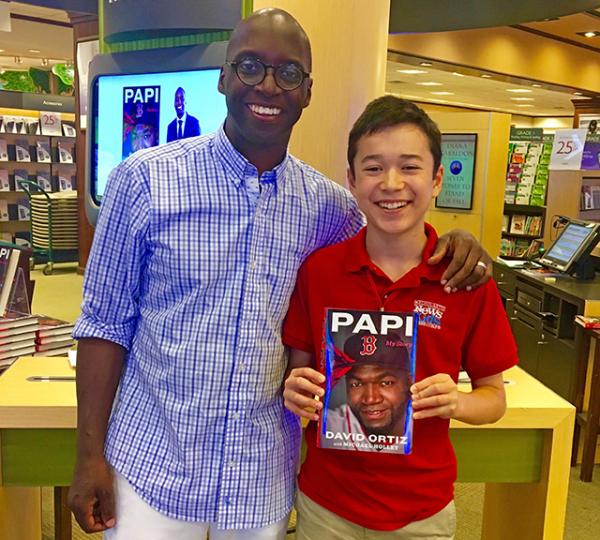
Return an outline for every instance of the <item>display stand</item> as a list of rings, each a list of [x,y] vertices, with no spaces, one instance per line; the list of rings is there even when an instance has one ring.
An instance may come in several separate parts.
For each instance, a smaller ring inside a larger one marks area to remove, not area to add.
[[[13,284],[8,305],[8,311],[26,314],[31,314],[31,311],[27,286],[26,279],[22,268],[18,268]]]

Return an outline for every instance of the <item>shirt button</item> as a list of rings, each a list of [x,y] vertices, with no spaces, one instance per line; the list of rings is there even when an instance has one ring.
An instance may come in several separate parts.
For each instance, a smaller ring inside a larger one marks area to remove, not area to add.
[[[257,266],[257,262],[255,261],[251,261],[250,266],[251,270],[255,270]]]
[[[232,414],[232,418],[235,420],[239,420],[240,416],[240,413],[239,412],[235,412]]]
[[[246,364],[242,363],[238,365],[240,366],[239,367],[240,371],[244,371],[246,367]]]
[[[231,468],[235,467],[235,461],[231,460],[228,463],[228,467]]]
[[[384,299],[387,299],[389,295],[389,293],[385,293],[383,296]]]

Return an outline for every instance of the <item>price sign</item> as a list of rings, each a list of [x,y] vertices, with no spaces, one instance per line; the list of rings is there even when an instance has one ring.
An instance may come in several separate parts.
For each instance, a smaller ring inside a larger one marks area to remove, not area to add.
[[[557,130],[555,133],[549,170],[578,170],[580,169],[587,131],[586,129],[568,129],[566,130]]]
[[[41,134],[49,136],[62,136],[61,117],[60,112],[52,112],[40,111],[40,116]]]

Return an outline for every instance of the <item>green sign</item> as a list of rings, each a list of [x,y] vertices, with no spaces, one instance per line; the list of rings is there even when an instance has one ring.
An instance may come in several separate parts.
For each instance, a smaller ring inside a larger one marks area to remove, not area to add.
[[[521,128],[511,127],[510,132],[510,142],[519,142],[523,141],[530,142],[542,142],[543,138],[543,128]]]
[[[443,187],[435,202],[436,208],[461,209],[471,209],[472,205],[476,150],[477,146],[477,134],[442,134],[442,163],[444,171]]]

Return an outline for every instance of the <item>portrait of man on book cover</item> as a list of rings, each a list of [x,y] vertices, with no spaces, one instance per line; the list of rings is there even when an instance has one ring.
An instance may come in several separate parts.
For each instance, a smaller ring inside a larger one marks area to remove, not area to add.
[[[323,359],[325,364],[326,388],[319,432],[319,447],[347,450],[404,454],[410,453],[412,444],[412,412],[409,389],[414,379],[414,341],[412,333],[418,326],[413,323],[415,314],[386,314],[406,323],[391,325],[397,327],[392,331],[374,332],[380,325],[383,312],[367,312],[373,327],[353,332],[348,328],[327,326]],[[328,320],[332,321],[331,312]]]

